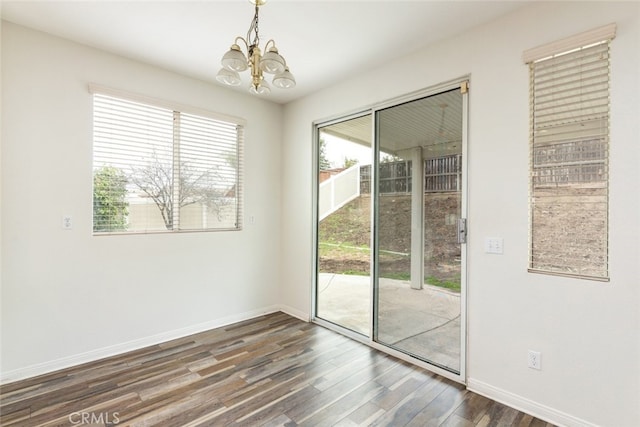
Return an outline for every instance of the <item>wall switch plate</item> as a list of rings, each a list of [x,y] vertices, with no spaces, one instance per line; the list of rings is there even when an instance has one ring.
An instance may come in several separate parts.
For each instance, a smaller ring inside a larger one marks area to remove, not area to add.
[[[528,353],[528,367],[532,369],[541,370],[541,353],[536,351],[529,350]]]
[[[65,230],[70,230],[73,228],[73,224],[72,217],[68,215],[64,215],[62,218],[62,228]]]
[[[503,239],[498,237],[486,237],[485,240],[485,252],[492,254],[503,254]]]

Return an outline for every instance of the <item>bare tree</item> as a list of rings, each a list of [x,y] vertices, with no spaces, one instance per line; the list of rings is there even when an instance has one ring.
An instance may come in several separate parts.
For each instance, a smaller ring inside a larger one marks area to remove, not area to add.
[[[174,226],[174,201],[177,195],[177,209],[193,204],[199,203],[206,206],[219,217],[222,207],[228,204],[226,194],[229,189],[213,186],[217,182],[222,182],[222,177],[215,166],[207,169],[195,168],[185,162],[180,163],[179,177],[177,188],[174,187],[174,172],[171,162],[161,162],[155,153],[150,163],[145,168],[134,168],[131,174],[130,181],[144,193],[153,200],[159,209],[166,227],[170,231]]]

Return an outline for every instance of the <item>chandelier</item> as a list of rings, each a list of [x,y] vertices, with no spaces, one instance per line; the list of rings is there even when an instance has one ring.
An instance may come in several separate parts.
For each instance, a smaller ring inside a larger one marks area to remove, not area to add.
[[[255,5],[255,13],[247,34],[246,38],[238,36],[222,58],[221,63],[223,67],[216,76],[217,80],[229,86],[237,86],[241,84],[240,72],[250,69],[252,82],[249,89],[252,94],[268,94],[271,90],[265,79],[263,74],[273,74],[272,84],[279,88],[293,88],[296,84],[295,79],[287,66],[285,59],[280,55],[273,39],[269,40],[264,47],[265,51],[264,56],[259,46],[259,7],[265,4],[267,0],[248,0]],[[244,53],[239,43],[243,43]]]

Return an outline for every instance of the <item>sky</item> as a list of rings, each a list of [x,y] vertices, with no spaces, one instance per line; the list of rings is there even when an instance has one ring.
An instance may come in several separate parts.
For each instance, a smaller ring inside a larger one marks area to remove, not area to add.
[[[360,165],[367,165],[371,164],[372,156],[371,147],[368,147],[355,143],[327,134],[322,133],[322,137],[325,141],[325,155],[331,164],[332,169],[344,166],[345,158],[356,159]]]

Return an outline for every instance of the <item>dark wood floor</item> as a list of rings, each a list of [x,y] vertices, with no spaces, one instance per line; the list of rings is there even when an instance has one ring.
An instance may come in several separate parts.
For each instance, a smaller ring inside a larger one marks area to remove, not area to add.
[[[466,390],[460,385],[382,353],[319,326],[303,322],[282,313],[277,313],[110,358],[0,387],[0,426],[68,426],[83,425],[106,426],[114,425],[153,426],[353,426],[360,425],[415,426],[551,426],[545,422]]]

